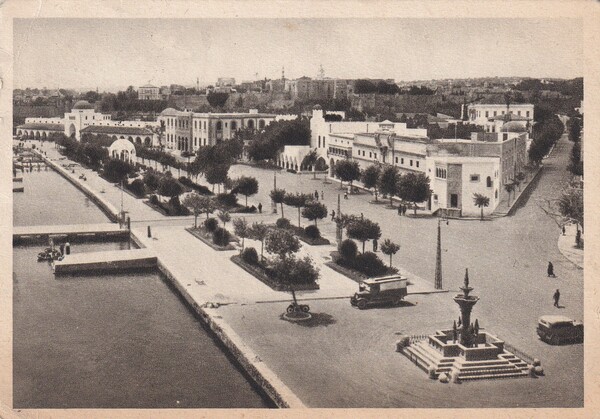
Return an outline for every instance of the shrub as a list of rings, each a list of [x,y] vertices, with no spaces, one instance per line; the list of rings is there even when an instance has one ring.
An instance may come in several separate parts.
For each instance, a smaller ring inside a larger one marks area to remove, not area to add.
[[[169,215],[189,215],[190,211],[184,206],[182,206],[178,196],[173,196],[169,201],[168,205],[169,211],[168,209]]]
[[[197,192],[202,195],[212,195],[212,192],[206,187],[193,182],[193,181],[186,177],[181,177],[179,178],[179,182],[183,185]]]
[[[317,226],[313,225],[308,225],[304,230],[305,233],[308,238],[313,239],[318,239],[320,236],[320,232]]]
[[[144,182],[140,179],[135,179],[132,183],[128,184],[128,189],[137,196],[141,197],[145,195],[145,187]]]
[[[230,239],[230,235],[229,231],[221,227],[219,227],[213,232],[212,239],[214,244],[221,246],[225,246],[229,244]]]
[[[237,206],[237,198],[235,195],[227,193],[222,193],[217,195],[216,200],[217,198],[217,204],[221,206],[229,207],[233,207]]]
[[[149,199],[149,202],[154,205],[158,205],[159,203],[158,197],[155,195],[151,195]]]
[[[257,265],[258,263],[258,255],[256,249],[252,247],[247,247],[242,253],[242,259],[247,263],[253,265]]]
[[[276,225],[277,227],[283,229],[289,229],[291,225],[289,220],[285,218],[279,218],[278,220],[277,218]]]
[[[347,240],[342,241],[340,248],[340,253],[343,259],[347,260],[351,260],[355,258],[357,254],[358,250],[357,245],[354,241],[350,239],[345,239]]]
[[[239,209],[236,209],[235,213],[253,213],[257,212],[257,208],[253,205],[249,207],[243,207]]]
[[[368,252],[356,255],[354,264],[355,268],[369,277],[372,277],[384,275],[388,273],[388,269],[383,262],[375,253]]]
[[[204,221],[204,226],[206,229],[208,231],[212,233],[213,232],[218,228],[218,222],[216,218],[209,218]]]

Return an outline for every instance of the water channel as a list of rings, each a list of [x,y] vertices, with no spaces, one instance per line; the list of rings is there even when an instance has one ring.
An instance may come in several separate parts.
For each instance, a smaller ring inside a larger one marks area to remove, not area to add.
[[[272,403],[257,389],[158,272],[126,273],[114,275],[88,275],[55,278],[48,262],[36,262],[36,256],[45,246],[18,246],[13,248],[13,402],[15,408],[247,408],[272,407]],[[14,225],[75,224],[108,222],[107,217],[77,189],[52,170],[23,172],[25,193],[14,193]],[[72,253],[129,248],[129,243],[117,242],[101,243],[73,243]]]

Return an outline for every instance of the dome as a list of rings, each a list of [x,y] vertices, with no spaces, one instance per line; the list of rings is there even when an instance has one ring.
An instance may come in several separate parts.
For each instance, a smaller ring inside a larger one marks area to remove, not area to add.
[[[177,116],[180,112],[177,110],[173,108],[167,108],[160,112],[161,115],[173,116]]]
[[[503,132],[526,132],[527,130],[525,126],[521,123],[516,121],[510,121],[503,124],[501,130]]]
[[[317,104],[315,106],[314,104],[313,110],[320,110],[322,109],[321,105]]]
[[[76,102],[72,109],[94,109],[94,108],[88,101],[84,100],[81,100]]]

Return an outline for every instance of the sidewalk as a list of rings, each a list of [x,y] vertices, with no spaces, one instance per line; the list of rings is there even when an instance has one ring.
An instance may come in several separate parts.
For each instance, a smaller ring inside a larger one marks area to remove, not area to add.
[[[583,269],[584,265],[584,249],[577,249],[575,246],[575,240],[577,228],[574,224],[570,224],[565,226],[565,234],[564,236],[561,234],[558,239],[558,247],[560,252],[570,261],[581,269]]]

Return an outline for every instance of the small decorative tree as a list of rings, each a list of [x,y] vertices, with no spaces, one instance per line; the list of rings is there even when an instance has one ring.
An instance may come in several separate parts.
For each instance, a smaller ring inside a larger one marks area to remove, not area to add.
[[[358,162],[349,160],[340,160],[335,164],[334,171],[335,175],[342,181],[341,186],[343,188],[343,182],[349,182],[350,188],[352,188],[353,181],[360,179],[361,174],[360,169]]]
[[[385,239],[381,246],[381,250],[382,252],[390,257],[390,267],[392,267],[392,256],[397,253],[400,248],[400,246],[389,239]]]
[[[301,208],[305,206],[308,202],[312,200],[312,196],[307,194],[299,193],[292,194],[287,192],[284,198],[284,204],[297,208],[298,212],[298,227],[301,227],[300,217],[301,215]]]
[[[481,212],[480,216],[480,220],[483,221],[483,209],[484,207],[488,207],[490,202],[490,198],[478,193],[473,194],[474,204],[480,208]]]
[[[223,222],[223,228],[226,228],[226,223],[230,221],[231,220],[231,216],[229,212],[225,210],[220,210],[217,215],[219,219]]]
[[[369,165],[362,173],[361,179],[365,188],[374,190],[375,197],[375,201],[379,200],[378,199],[378,189],[377,191],[378,182],[381,172],[381,168],[377,165]]]
[[[184,189],[182,185],[178,181],[172,177],[168,176],[164,176],[160,179],[157,191],[159,195],[164,196],[171,198],[177,197],[183,193]]]
[[[286,195],[286,191],[283,189],[274,189],[270,191],[270,196],[272,200],[275,204],[280,204],[281,206],[281,218],[285,218],[284,215],[284,211],[283,207],[284,201]]]
[[[287,230],[279,229],[270,229],[265,238],[265,246],[268,253],[278,255],[281,260],[284,261],[291,255],[299,251],[301,244],[294,234]]]
[[[195,192],[193,192],[185,197],[182,203],[185,206],[191,209],[193,213],[194,217],[194,228],[197,228],[197,219],[200,214],[203,213],[204,208],[204,204],[203,197]]]
[[[245,238],[249,237],[250,233],[250,229],[248,224],[245,218],[237,218],[233,220],[234,229],[234,233],[239,237],[242,239],[242,251],[244,250],[245,242]]]
[[[423,173],[408,173],[402,176],[398,184],[398,193],[402,199],[413,203],[414,213],[416,216],[417,207],[417,203],[427,201],[431,195],[431,192],[429,178]]]
[[[362,242],[362,253],[366,252],[365,251],[365,242],[368,240],[373,240],[381,238],[381,231],[380,226],[376,223],[368,219],[364,218],[358,218],[351,222],[346,228],[348,237]]]
[[[206,219],[208,219],[210,214],[211,214],[215,211],[216,207],[214,201],[211,197],[205,196],[200,196],[200,204],[202,209],[201,213],[206,213]]]
[[[257,193],[259,189],[258,182],[255,177],[251,177],[243,176],[238,178],[232,191],[232,192],[237,194],[241,194],[245,196],[245,206],[248,207],[248,196],[251,196]]]
[[[389,196],[390,202],[390,206],[393,207],[393,196],[398,194],[398,188],[401,177],[400,173],[398,168],[394,166],[387,166],[380,174],[377,183],[380,191],[385,194]]]
[[[267,235],[269,231],[269,227],[268,227],[263,223],[254,222],[249,231],[249,237],[253,239],[261,242],[261,261],[263,258],[263,254],[264,242]]]
[[[315,201],[310,201],[312,202],[308,202],[302,210],[302,216],[310,221],[314,221],[316,227],[317,225],[317,219],[323,219],[328,216],[328,211],[327,207],[323,204],[319,202]]]

